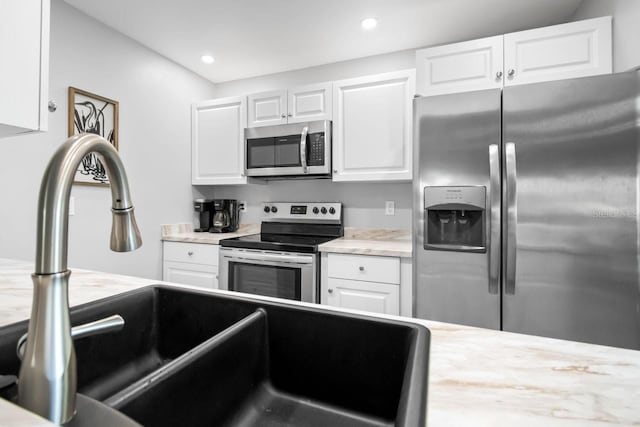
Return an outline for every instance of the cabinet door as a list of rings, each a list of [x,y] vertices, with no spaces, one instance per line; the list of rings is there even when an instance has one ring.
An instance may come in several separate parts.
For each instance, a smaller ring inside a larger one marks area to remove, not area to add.
[[[247,182],[244,171],[244,129],[246,125],[246,97],[233,97],[217,99],[192,105],[192,185],[244,184]]]
[[[287,93],[285,89],[280,91],[273,91],[250,95],[248,97],[249,112],[248,113],[248,127],[258,127],[262,126],[283,124],[287,123]]]
[[[423,49],[416,51],[417,91],[420,95],[426,96],[469,91],[502,87],[503,73],[503,35]]]
[[[172,261],[164,261],[163,266],[163,281],[181,284],[196,286],[211,289],[218,289],[218,270],[217,266],[176,262]]]
[[[288,123],[294,123],[318,120],[332,120],[332,84],[329,82],[304,86],[288,90]]]
[[[334,181],[379,181],[412,180],[412,101],[415,89],[415,70],[405,70],[401,71],[334,82],[333,107],[334,118],[333,127],[333,143]]]
[[[390,284],[329,278],[328,281],[327,298],[326,300],[328,305],[343,308],[354,309],[386,314],[399,315],[400,306],[399,299],[399,286]]]
[[[49,19],[50,5],[49,0],[23,0],[19,1],[0,1],[0,137],[36,130],[43,131],[47,130],[48,116],[47,105],[48,101],[49,27]]]
[[[612,71],[611,17],[604,17],[508,34],[504,35],[505,86],[571,78],[608,73]]]

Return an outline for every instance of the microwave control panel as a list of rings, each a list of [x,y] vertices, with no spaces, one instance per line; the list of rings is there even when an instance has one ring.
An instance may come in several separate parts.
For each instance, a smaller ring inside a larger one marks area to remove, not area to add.
[[[323,132],[318,133],[312,133],[308,135],[308,157],[307,164],[310,166],[324,166],[325,144],[325,136]]]

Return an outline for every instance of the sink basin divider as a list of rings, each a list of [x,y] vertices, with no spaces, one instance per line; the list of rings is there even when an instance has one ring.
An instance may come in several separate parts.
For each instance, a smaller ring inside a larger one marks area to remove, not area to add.
[[[260,308],[251,314],[236,322],[222,331],[207,340],[181,355],[172,361],[145,376],[119,392],[106,399],[103,403],[111,407],[119,408],[126,404],[129,400],[133,399],[145,390],[174,375],[208,353],[213,349],[229,341],[248,328],[254,327],[261,322],[266,322],[267,314],[264,309]]]

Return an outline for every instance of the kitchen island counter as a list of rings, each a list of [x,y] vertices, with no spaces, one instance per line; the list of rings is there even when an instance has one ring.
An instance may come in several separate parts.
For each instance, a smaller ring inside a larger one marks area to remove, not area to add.
[[[428,426],[605,426],[640,425],[640,352],[601,346],[530,336],[428,321],[418,321],[432,330],[431,345],[428,414]],[[32,285],[30,275],[33,270],[33,263],[7,260],[0,260],[0,326],[27,319],[30,313]],[[126,276],[72,269],[69,292],[71,305],[80,304],[137,288],[163,282]],[[8,402],[0,400],[0,425],[22,426],[49,425],[28,413],[9,406]],[[328,307],[327,310],[347,311]]]

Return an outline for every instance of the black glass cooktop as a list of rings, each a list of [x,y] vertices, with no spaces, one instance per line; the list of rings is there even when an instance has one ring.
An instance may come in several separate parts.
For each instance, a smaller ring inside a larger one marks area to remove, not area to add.
[[[336,239],[338,236],[313,236],[297,235],[267,234],[262,233],[220,240],[220,245],[224,247],[230,247],[252,249],[281,251],[284,252],[295,252],[312,253],[317,252],[318,245]]]

